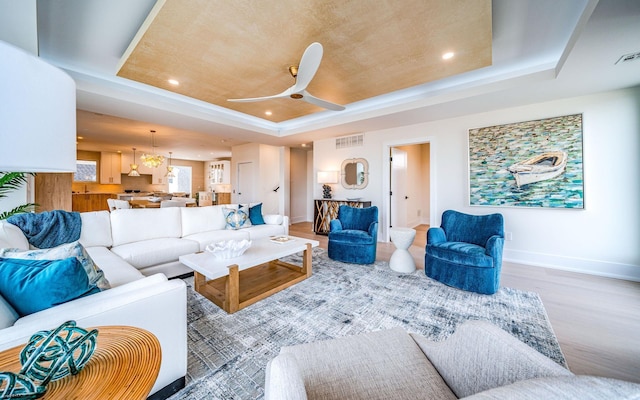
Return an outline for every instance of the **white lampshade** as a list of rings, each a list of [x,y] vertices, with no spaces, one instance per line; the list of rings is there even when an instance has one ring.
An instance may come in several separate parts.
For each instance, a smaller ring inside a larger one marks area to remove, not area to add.
[[[317,174],[317,179],[318,183],[323,183],[323,184],[327,183],[331,184],[332,183],[338,183],[338,171],[318,171]]]
[[[0,171],[7,172],[76,172],[76,101],[75,82],[63,71],[16,47],[0,40]]]

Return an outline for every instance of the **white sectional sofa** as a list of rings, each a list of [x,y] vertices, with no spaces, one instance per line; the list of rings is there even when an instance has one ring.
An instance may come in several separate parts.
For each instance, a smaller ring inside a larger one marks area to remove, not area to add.
[[[169,279],[192,271],[177,261],[180,255],[201,251],[212,242],[231,239],[254,239],[266,236],[288,234],[288,217],[274,215],[264,215],[265,224],[238,230],[226,230],[222,206],[148,209],[128,209],[81,213],[82,227],[79,240],[110,283],[110,289],[19,318],[13,309],[6,307],[6,302],[0,295],[0,351],[24,344],[36,331],[53,329],[67,320],[75,320],[80,327],[115,325],[137,326],[151,332],[161,341],[162,361],[159,374],[151,393],[153,398],[164,398],[183,387],[187,366],[186,299],[186,286],[181,279]],[[0,220],[0,248],[29,249],[29,243],[18,227]]]

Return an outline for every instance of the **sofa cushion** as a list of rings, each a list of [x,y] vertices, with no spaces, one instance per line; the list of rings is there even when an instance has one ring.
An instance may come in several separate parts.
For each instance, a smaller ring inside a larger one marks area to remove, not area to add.
[[[546,400],[585,399],[601,399],[634,400],[640,398],[640,384],[602,377],[584,376],[564,376],[562,377],[549,377],[526,380],[485,391],[469,397],[465,397],[466,400],[501,400],[505,399],[534,400],[542,399]]]
[[[263,218],[266,224],[273,225],[279,225],[283,224],[284,217],[282,215],[276,214],[266,214],[268,215],[263,215]]]
[[[467,265],[482,268],[492,268],[494,265],[493,258],[486,254],[486,248],[471,243],[455,242],[443,242],[445,243],[429,244],[426,250],[428,255],[436,258],[453,262],[457,264]]]
[[[15,310],[4,298],[0,294],[0,330],[12,326],[16,322],[19,317],[18,313]]]
[[[167,208],[147,209],[118,209],[111,212],[111,226],[113,242],[113,246],[119,246],[124,244],[163,238],[178,238],[182,235],[181,218],[181,207],[171,207]]]
[[[271,236],[286,235],[285,231],[284,226],[280,225],[269,225],[266,224],[262,225],[254,225],[246,230],[249,235],[249,239],[254,240]]]
[[[122,258],[123,260],[137,268],[140,269],[155,265],[174,261],[178,261],[179,256],[200,251],[199,243],[191,240],[176,238],[163,238],[159,239],[150,239],[142,241],[130,243],[112,247],[111,251]],[[177,207],[172,209],[178,210]]]
[[[336,242],[342,242],[352,244],[370,244],[374,243],[373,236],[369,235],[368,232],[359,230],[340,230],[331,232],[331,241]]]
[[[111,287],[117,287],[130,282],[144,278],[144,275],[137,269],[123,260],[123,259],[105,247],[97,246],[99,247],[88,247],[86,250],[96,264],[101,266],[103,272]]]
[[[82,224],[81,232],[79,241],[85,247],[101,246],[108,247],[112,246],[112,241],[110,215],[109,211],[97,211],[95,212],[86,212],[80,213]]]
[[[205,207],[189,207],[181,208],[182,226],[182,237],[184,237],[195,234],[215,230],[224,230],[226,225],[225,217],[223,212],[224,206],[207,206]]]
[[[434,342],[418,335],[411,335],[454,393],[460,398],[522,380],[550,376],[573,376],[571,372],[535,350],[500,328],[485,321],[473,320],[460,325],[450,337],[440,342]]]
[[[265,400],[306,400],[307,398],[304,382],[300,369],[297,364],[293,355],[285,353],[280,354],[269,362],[266,368],[265,375]]]
[[[16,248],[25,250],[29,249],[29,245],[28,241],[26,237],[18,227],[5,221],[0,221],[0,248]]]
[[[0,293],[22,317],[23,316],[52,307],[85,295],[101,291],[95,285],[91,285],[83,267],[76,257],[71,257],[61,260],[31,260],[7,258],[0,258]]]
[[[215,230],[193,234],[188,236],[183,237],[183,239],[197,242],[199,247],[199,251],[204,251],[207,245],[218,242],[228,240],[250,240],[250,232],[253,228],[249,229],[235,230]]]
[[[432,399],[457,399],[441,377],[408,334],[402,328],[397,328],[352,336],[282,348],[280,354],[293,354],[298,365],[309,398],[336,399],[420,399],[425,398],[425,393],[429,393]]]
[[[76,257],[83,267],[88,277],[90,285],[96,286],[102,290],[110,289],[110,283],[105,277],[103,272],[96,264],[79,241],[65,244],[49,249],[39,249],[23,251],[18,249],[0,249],[0,257],[34,260],[59,260],[71,257]]]
[[[248,213],[244,210],[240,209],[224,208],[224,215],[226,223],[225,229],[230,230],[234,230],[251,227],[251,222]]]

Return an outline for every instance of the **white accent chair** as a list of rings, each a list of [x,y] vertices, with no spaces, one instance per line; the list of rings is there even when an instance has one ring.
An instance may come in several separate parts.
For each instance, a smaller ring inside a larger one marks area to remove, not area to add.
[[[109,211],[112,211],[116,209],[115,203],[115,199],[111,199],[111,198],[106,200],[108,205]]]
[[[130,204],[128,201],[124,200],[117,200],[113,199],[115,207],[115,209],[127,209],[131,208]]]

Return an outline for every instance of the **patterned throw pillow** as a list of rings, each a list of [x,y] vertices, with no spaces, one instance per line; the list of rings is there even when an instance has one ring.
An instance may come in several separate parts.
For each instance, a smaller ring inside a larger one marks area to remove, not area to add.
[[[9,248],[0,249],[0,257],[31,260],[60,260],[72,257],[76,257],[86,272],[89,280],[89,285],[96,286],[101,290],[105,290],[110,288],[110,284],[104,275],[103,271],[95,264],[79,241],[76,241],[71,243],[65,244],[49,249],[25,250]]]
[[[225,217],[226,225],[225,229],[231,230],[235,230],[249,227],[251,226],[251,222],[249,218],[248,213],[240,209],[223,208],[223,210]]]

